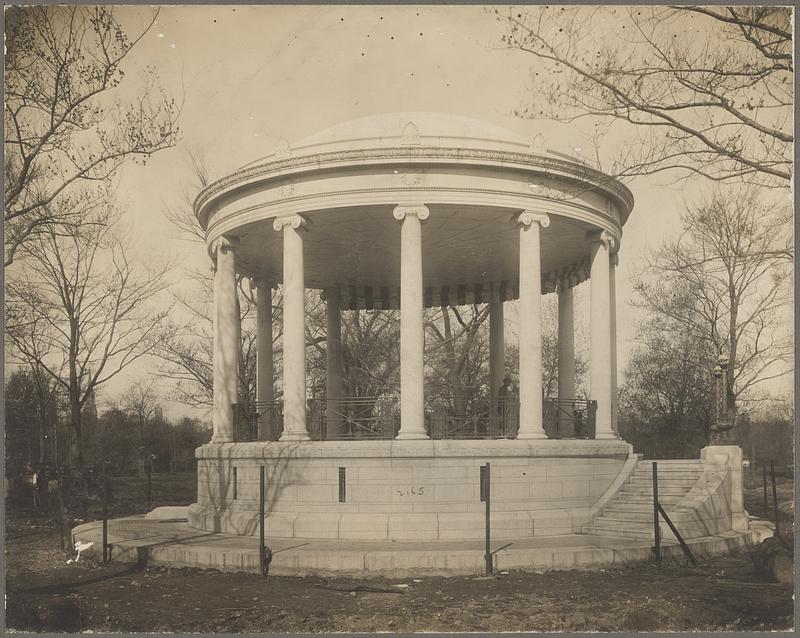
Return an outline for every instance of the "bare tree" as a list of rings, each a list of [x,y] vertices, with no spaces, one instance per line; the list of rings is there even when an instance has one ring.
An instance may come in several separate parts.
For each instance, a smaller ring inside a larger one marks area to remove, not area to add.
[[[173,399],[194,407],[211,407],[213,403],[213,325],[214,319],[213,274],[210,268],[200,269],[184,268],[185,277],[172,291],[180,317],[171,319],[164,327],[163,337],[156,352],[162,363],[157,374],[175,382]],[[202,149],[194,148],[186,152],[185,160],[190,178],[182,184],[178,204],[166,207],[166,217],[179,232],[181,237],[201,251],[205,251],[205,234],[194,214],[193,206],[196,195],[213,181],[213,171],[207,156]],[[239,383],[238,396],[242,402],[255,400],[256,376],[256,299],[246,277],[238,274],[237,285],[241,327],[241,347],[239,363]],[[273,300],[273,353],[276,365],[280,364],[282,350],[278,344],[282,332],[280,291]]]
[[[716,181],[741,178],[764,185],[788,187],[791,176],[793,139],[793,112],[792,9],[788,7],[603,6],[586,7],[543,6],[497,10],[498,17],[508,25],[502,41],[511,48],[529,53],[536,59],[530,102],[519,109],[517,115],[571,122],[587,116],[607,127],[613,124],[626,127],[630,136],[621,144],[614,164],[606,169],[620,177],[675,171],[682,177],[697,174]]]
[[[399,370],[400,360],[399,343],[400,337],[399,312],[395,310],[355,310],[343,314],[344,378],[346,397],[378,397],[399,393]]]
[[[60,385],[68,398],[70,411],[72,460],[81,463],[82,410],[100,387],[138,359],[153,352],[160,339],[160,327],[169,309],[153,310],[150,303],[165,287],[166,267],[148,269],[142,273],[128,259],[128,246],[114,234],[117,215],[106,209],[94,211],[90,224],[58,230],[50,225],[22,247],[26,269],[6,282],[6,331],[14,358],[42,369]]]
[[[156,404],[158,396],[152,379],[138,379],[132,383],[124,394],[122,403],[129,412],[135,417],[139,427],[140,440],[144,441],[146,426],[154,420],[156,412]]]
[[[489,304],[469,306],[461,311],[457,306],[443,307],[431,312],[426,321],[426,332],[433,337],[426,350],[426,357],[430,363],[429,367],[430,377],[429,385],[433,387],[446,388],[446,395],[454,398],[454,406],[463,414],[463,404],[465,395],[475,392],[488,384],[488,334],[483,328],[489,315]]]
[[[122,403],[137,423],[140,449],[140,458],[151,467],[150,427],[155,419],[158,395],[152,378],[148,379],[139,379],[133,382],[124,394]]]
[[[211,407],[213,403],[213,333],[214,311],[212,274],[190,271],[179,288],[173,291],[172,295],[184,318],[172,319],[163,325],[162,337],[155,352],[162,362],[157,373],[161,377],[175,381],[173,398],[182,403],[196,407]],[[256,300],[246,277],[237,274],[241,329],[238,396],[242,402],[255,401],[256,375]],[[282,350],[279,341],[282,334],[281,307],[281,297],[279,291],[273,298],[273,354],[276,367],[280,365]],[[187,281],[194,283],[189,290]]]
[[[648,267],[635,286],[640,298],[639,305],[656,316],[660,330],[670,333],[682,342],[687,339],[724,356],[730,362],[726,381],[729,414],[734,414],[737,399],[753,398],[756,387],[787,372],[783,364],[790,354],[791,344],[781,312],[791,300],[793,249],[791,237],[791,211],[787,206],[761,202],[757,188],[716,190],[704,203],[687,211],[683,221],[685,229],[676,241],[665,243],[652,257]]]
[[[84,222],[81,200],[87,196],[82,184],[107,181],[128,158],[144,163],[151,154],[174,145],[180,136],[177,123],[179,108],[161,87],[154,69],[143,70],[133,98],[123,97],[119,88],[124,79],[123,63],[155,23],[159,10],[154,11],[147,22],[131,36],[125,33],[110,6],[36,6],[10,8],[5,15],[6,41],[4,171],[5,241],[5,265],[11,264],[20,245],[57,224],[75,225]],[[125,81],[126,96],[132,84]]]
[[[177,205],[166,206],[165,213],[168,220],[180,233],[185,240],[201,245],[205,245],[205,234],[194,213],[194,201],[199,192],[214,181],[214,175],[209,158],[203,149],[198,147],[192,147],[185,151],[184,162],[190,177],[180,185],[180,197]]]
[[[625,440],[631,442],[638,451],[659,458],[696,458],[700,448],[707,445],[713,416],[713,386],[710,371],[714,366],[717,353],[709,342],[682,331],[666,332],[662,329],[663,317],[650,315],[640,326],[639,337],[640,344],[632,354],[626,368],[625,381],[620,390],[620,430]]]

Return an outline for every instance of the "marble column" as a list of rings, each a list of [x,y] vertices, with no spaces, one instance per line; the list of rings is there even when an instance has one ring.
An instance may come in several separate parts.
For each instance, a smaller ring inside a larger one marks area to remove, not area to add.
[[[566,281],[561,281],[559,285],[558,298],[558,397],[559,401],[558,418],[558,427],[559,437],[568,438],[575,436],[573,406],[562,402],[566,400],[574,400],[576,396],[576,379],[574,325],[574,297],[573,290]]]
[[[213,248],[215,259],[214,289],[215,309],[213,366],[214,374],[213,414],[212,419],[213,428],[212,443],[227,443],[234,441],[234,425],[233,404],[237,403],[239,358],[240,354],[240,333],[241,329],[236,281],[236,249],[238,245],[238,239],[223,237],[216,239]]]
[[[283,419],[284,427],[280,441],[304,441],[310,439],[306,422],[306,378],[305,346],[304,263],[302,229],[308,222],[298,214],[275,219],[273,225],[276,231],[283,231]]]
[[[605,231],[592,231],[586,235],[591,252],[590,295],[590,397],[597,402],[595,439],[612,439],[617,438],[612,428],[611,337],[610,272],[609,265],[609,254],[615,239]]]
[[[498,394],[503,382],[505,367],[504,328],[504,301],[492,301],[489,305],[489,355],[491,408],[493,417],[498,414]]]
[[[273,336],[272,282],[259,278],[255,280],[256,294],[257,357],[256,382],[256,399],[259,404],[258,434],[257,438],[261,441],[270,440],[272,435],[273,403],[274,399]]]
[[[541,317],[541,251],[540,228],[549,226],[549,219],[547,215],[530,211],[524,211],[515,218],[519,228],[519,253],[520,257],[519,276],[519,422],[518,439],[547,439],[543,424]]]
[[[393,212],[395,218],[402,222],[401,233],[401,280],[400,311],[401,317],[400,360],[401,394],[400,399],[401,423],[397,439],[425,439],[429,438],[425,428],[424,417],[424,360],[423,285],[421,222],[429,217],[429,209],[424,206],[397,206]]]
[[[612,411],[611,415],[612,429],[616,436],[619,437],[618,424],[618,403],[619,399],[618,392],[617,363],[617,339],[616,316],[616,268],[618,264],[618,253],[614,252],[610,257],[609,268],[610,312],[610,323],[611,355],[610,359],[611,365],[611,399]]]
[[[326,405],[327,439],[338,439],[342,432],[343,422],[341,414],[342,409],[341,404],[343,380],[343,351],[341,337],[341,326],[340,293],[339,288],[332,288],[325,291],[327,327],[326,340],[327,373],[326,384]]]

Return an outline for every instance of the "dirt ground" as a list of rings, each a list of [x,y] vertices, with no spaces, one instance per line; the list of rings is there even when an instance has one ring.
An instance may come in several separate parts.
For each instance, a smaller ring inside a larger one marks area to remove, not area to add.
[[[68,565],[52,525],[41,518],[9,512],[6,543],[7,587],[7,627],[20,630],[122,632],[312,632],[515,631],[790,630],[793,625],[793,587],[764,581],[756,575],[749,554],[741,553],[703,561],[697,569],[681,564],[642,566],[591,571],[515,572],[489,577],[354,580],[313,578],[269,577],[189,569],[137,568],[116,564],[106,566],[90,562]],[[791,514],[785,514],[781,525],[791,533]]]

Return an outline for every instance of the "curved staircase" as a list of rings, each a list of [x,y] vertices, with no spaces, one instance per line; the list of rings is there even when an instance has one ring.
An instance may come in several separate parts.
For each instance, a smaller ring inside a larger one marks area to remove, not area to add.
[[[653,529],[652,461],[640,461],[636,466],[628,481],[613,499],[603,508],[602,513],[583,528],[583,533],[592,535],[613,536],[637,539],[653,539]],[[697,483],[703,475],[704,467],[701,460],[658,460],[658,483],[659,501],[666,512],[673,519],[672,510],[689,492]]]

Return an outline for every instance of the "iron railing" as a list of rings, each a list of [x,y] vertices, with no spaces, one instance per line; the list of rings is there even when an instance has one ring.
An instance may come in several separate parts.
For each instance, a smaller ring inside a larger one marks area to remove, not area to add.
[[[433,439],[482,439],[515,438],[519,423],[519,401],[515,396],[497,397],[470,395],[472,396],[442,396],[429,398],[426,403],[426,428]]]
[[[427,397],[425,404],[424,416],[426,432],[434,439],[492,439],[515,438],[519,427],[519,401],[517,396],[496,397],[475,395]],[[307,401],[307,422],[311,440],[366,440],[392,439],[397,435],[400,425],[399,397],[394,396],[375,397],[350,397],[328,402],[326,398],[312,398]],[[596,401],[577,399],[545,399],[543,406],[543,425],[549,438],[595,438]],[[234,403],[234,441],[274,441],[280,438],[283,428],[282,401]]]
[[[279,439],[283,430],[283,416],[282,412],[283,402],[277,400],[270,402],[257,402],[237,403],[233,405],[234,419],[234,441],[241,442],[262,440],[269,441],[275,441]]]
[[[544,400],[543,411],[543,426],[549,438],[570,438],[591,439],[595,438],[597,402],[593,400],[579,399],[557,399],[549,398]]]
[[[328,401],[324,398],[309,400],[308,422],[310,435],[313,440],[348,440],[393,439],[399,431],[400,421],[399,399],[394,396],[383,396],[379,397],[351,397]]]

